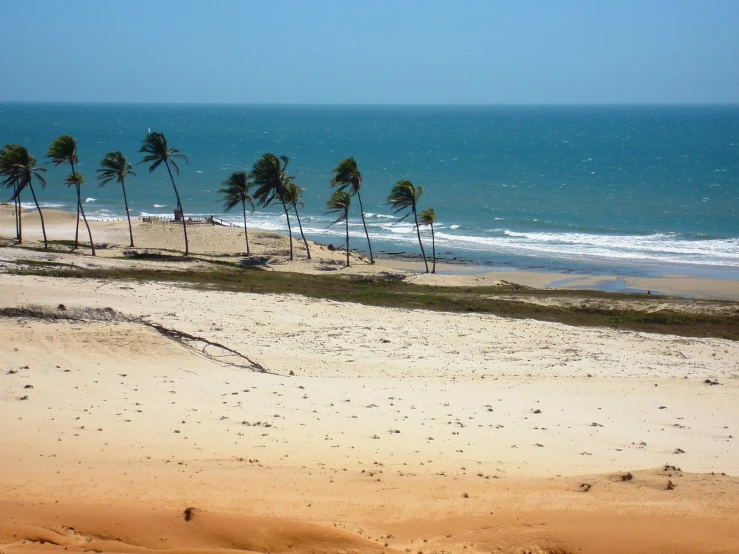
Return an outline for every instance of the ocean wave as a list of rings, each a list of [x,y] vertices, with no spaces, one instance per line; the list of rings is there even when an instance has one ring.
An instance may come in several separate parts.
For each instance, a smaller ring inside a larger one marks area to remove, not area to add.
[[[90,197],[85,199],[85,203],[92,203],[96,202],[97,199]]]
[[[702,240],[688,239],[677,234],[625,235],[618,236],[576,233],[551,233],[507,231],[501,236],[478,236],[449,234],[442,232],[436,233],[437,247],[457,247],[474,251],[576,260],[615,260],[639,262],[657,262],[673,264],[708,265],[739,267],[739,238]]]
[[[365,218],[386,219],[398,219],[397,216],[386,214],[381,214],[368,212],[364,212]]]
[[[62,209],[68,207],[68,205],[63,203],[44,202],[40,202],[39,205],[42,209]],[[36,210],[36,205],[32,202],[22,202],[21,206],[23,210],[32,211]]]
[[[708,266],[739,268],[739,239],[698,233],[605,234],[599,230],[580,232],[535,228],[529,230],[480,227],[453,222],[437,225],[435,234],[437,251],[446,251],[476,259],[485,259],[505,257],[532,257],[552,260],[602,264],[617,263],[660,264],[683,266]],[[400,222],[397,217],[376,214],[383,217],[368,217],[368,233],[375,247],[417,251],[417,234],[411,217]],[[316,240],[343,241],[345,230],[344,224],[331,225],[332,216],[301,213],[305,234]],[[282,233],[287,232],[284,212],[276,210],[267,212],[257,212],[247,215],[247,226],[254,229]],[[113,220],[125,218],[124,208],[105,204],[95,208],[89,216],[97,220]],[[349,230],[352,243],[361,248],[366,246],[362,220],[355,214],[349,219]],[[207,217],[212,215],[239,227],[243,226],[243,219],[238,211],[226,214],[215,212],[205,213],[185,212],[190,217]],[[161,204],[154,204],[155,209],[141,212],[140,216],[172,217],[172,212]],[[44,203],[43,208],[62,208],[74,213],[73,205],[60,203]],[[421,226],[420,232],[425,246],[430,246],[430,227]],[[294,237],[299,238],[299,229],[291,212]],[[25,209],[35,209],[31,203],[24,203]]]

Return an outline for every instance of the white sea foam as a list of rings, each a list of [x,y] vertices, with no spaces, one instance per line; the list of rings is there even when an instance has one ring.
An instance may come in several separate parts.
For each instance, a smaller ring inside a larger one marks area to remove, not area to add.
[[[577,233],[554,233],[505,231],[502,236],[471,236],[436,232],[437,247],[464,248],[472,251],[580,260],[616,260],[642,262],[658,262],[674,264],[711,265],[730,267],[739,267],[739,239],[689,240],[673,234],[655,234],[644,236],[622,235],[618,236]]]
[[[44,202],[39,202],[39,206],[43,209],[61,209],[67,207],[67,205],[62,203]],[[21,206],[23,210],[33,211],[36,210],[36,205],[32,202],[21,202]]]
[[[398,219],[396,216],[387,214],[381,214],[368,212],[364,212],[365,218],[390,219]]]
[[[85,198],[85,203],[92,203],[96,202],[97,199],[89,197],[91,198]]]

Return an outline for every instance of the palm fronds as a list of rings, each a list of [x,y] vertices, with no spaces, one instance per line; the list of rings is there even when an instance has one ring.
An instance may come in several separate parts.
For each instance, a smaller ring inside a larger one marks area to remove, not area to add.
[[[432,225],[436,222],[436,218],[435,213],[433,208],[428,208],[420,212],[420,222],[424,225]]]
[[[84,179],[82,175],[78,172],[70,173],[66,176],[64,181],[67,186],[79,186],[84,183]]]
[[[50,162],[57,166],[67,163],[73,164],[78,162],[76,150],[76,139],[69,135],[61,135],[52,141],[47,151],[46,157],[50,158]]]
[[[351,195],[343,190],[336,190],[326,203],[327,210],[326,214],[337,214],[339,217],[330,224],[331,225],[339,223],[344,221],[348,218],[348,214],[351,203]]]
[[[352,195],[356,194],[360,189],[362,182],[362,176],[358,169],[356,161],[352,156],[339,162],[336,168],[331,172],[336,174],[331,181],[331,186],[343,191],[348,187]]]
[[[100,163],[101,168],[97,170],[98,179],[101,187],[113,181],[123,185],[125,177],[131,175],[136,176],[132,169],[132,165],[120,151],[107,153]]]
[[[254,163],[251,173],[251,177],[254,183],[255,189],[253,196],[262,206],[266,207],[276,199],[283,201],[284,185],[284,173],[289,161],[285,155],[279,158],[272,153],[265,154]]]
[[[231,174],[227,179],[222,182],[222,188],[218,191],[223,197],[225,210],[229,211],[242,202],[249,205],[253,212],[254,208],[253,198],[248,193],[252,183],[249,179],[249,175],[243,171],[238,171]]]

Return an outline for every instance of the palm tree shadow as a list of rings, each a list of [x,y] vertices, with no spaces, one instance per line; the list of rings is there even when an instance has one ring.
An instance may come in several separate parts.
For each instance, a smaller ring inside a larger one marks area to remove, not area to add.
[[[140,252],[128,249],[123,251],[123,256],[130,259],[153,261],[182,262],[194,261],[196,258],[179,254],[175,255],[156,252]]]
[[[252,255],[248,257],[243,257],[237,262],[239,266],[246,267],[262,266],[266,266],[269,262],[271,258],[268,256],[256,256]]]

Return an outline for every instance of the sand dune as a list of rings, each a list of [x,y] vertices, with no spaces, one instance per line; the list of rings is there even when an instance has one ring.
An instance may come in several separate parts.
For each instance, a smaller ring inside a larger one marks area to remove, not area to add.
[[[0,309],[35,305],[50,313],[115,314],[107,319],[56,320],[22,317],[0,317],[0,553],[81,551],[114,552],[376,552],[429,553],[496,552],[514,554],[739,552],[739,410],[739,343],[725,340],[689,338],[596,328],[575,328],[548,322],[362,306],[300,297],[196,290],[180,284],[114,282],[0,274]],[[148,265],[154,261],[117,259],[123,247],[116,246],[116,257],[54,254],[67,264]],[[48,253],[12,248],[2,255],[4,268],[22,259],[44,261]],[[322,257],[313,262],[294,262],[305,271],[321,271]],[[284,259],[276,255],[265,263],[284,270]],[[196,270],[200,261],[181,262],[185,270]]]
[[[0,306],[106,307],[227,345],[261,363],[271,374],[228,365],[233,358],[203,343],[177,343],[146,326],[130,322],[47,322],[20,318],[0,320],[0,342],[5,346],[0,375],[0,411],[7,424],[0,438],[0,496],[9,517],[0,533],[3,552],[54,550],[53,541],[69,549],[135,553],[165,547],[174,549],[334,552],[339,551],[464,552],[700,552],[708,544],[716,552],[739,552],[739,495],[736,400],[739,352],[735,342],[712,339],[690,339],[597,329],[574,329],[552,323],[355,306],[295,297],[204,292],[165,284],[128,285],[0,275]],[[196,519],[185,524],[182,513],[186,507],[198,508]],[[71,536],[60,526],[72,527],[95,544]]]

